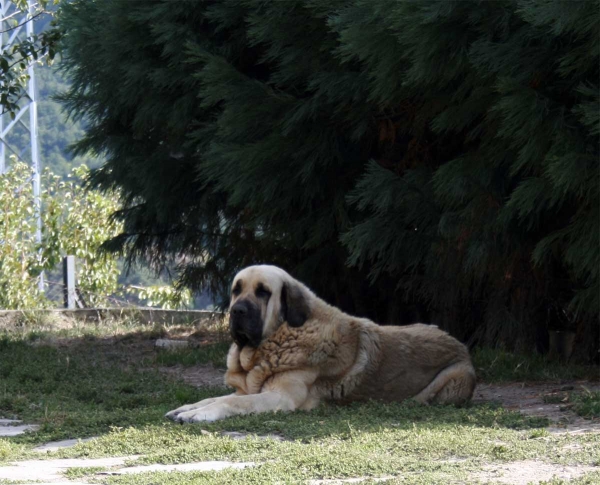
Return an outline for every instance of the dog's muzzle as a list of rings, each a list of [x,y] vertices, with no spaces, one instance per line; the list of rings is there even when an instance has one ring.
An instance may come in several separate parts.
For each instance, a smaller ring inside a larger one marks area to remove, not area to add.
[[[233,305],[230,310],[230,333],[234,341],[240,348],[248,345],[252,347],[257,347],[260,343],[262,339],[262,332],[263,328],[260,310],[257,305],[250,301],[246,300],[240,300]]]

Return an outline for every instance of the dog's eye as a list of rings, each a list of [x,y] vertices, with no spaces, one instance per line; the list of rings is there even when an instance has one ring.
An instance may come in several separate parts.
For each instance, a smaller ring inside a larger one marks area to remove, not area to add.
[[[256,297],[259,298],[268,298],[271,296],[271,292],[264,287],[262,286],[258,286],[255,292]]]
[[[232,290],[232,295],[234,296],[238,296],[241,292],[241,286],[238,282]]]

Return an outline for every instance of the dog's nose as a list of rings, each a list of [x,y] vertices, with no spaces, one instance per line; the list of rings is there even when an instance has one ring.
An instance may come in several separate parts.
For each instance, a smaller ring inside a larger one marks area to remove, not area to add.
[[[235,316],[240,317],[246,315],[248,312],[248,308],[244,305],[240,303],[236,303],[231,309],[230,312],[232,316]]]

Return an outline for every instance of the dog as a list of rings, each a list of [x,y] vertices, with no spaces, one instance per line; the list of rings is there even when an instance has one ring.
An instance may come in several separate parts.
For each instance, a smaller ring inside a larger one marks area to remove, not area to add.
[[[386,401],[402,401],[409,398],[424,404],[466,404],[473,395],[476,378],[467,348],[457,340],[433,325],[419,324],[404,326],[380,326],[367,319],[350,316],[319,298],[303,284],[278,267],[265,265],[246,267],[236,275],[233,281],[230,304],[230,331],[233,342],[227,356],[226,384],[235,389],[235,393],[180,407],[166,414],[168,418],[181,422],[210,422],[237,415],[278,411],[311,410],[323,400],[346,402],[374,399]]]

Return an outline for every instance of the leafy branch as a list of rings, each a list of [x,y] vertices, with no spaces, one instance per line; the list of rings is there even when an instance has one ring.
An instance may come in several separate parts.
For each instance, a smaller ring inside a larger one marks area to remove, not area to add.
[[[56,56],[58,43],[62,36],[62,31],[51,21],[51,28],[39,34],[29,36],[3,49],[0,53],[0,104],[1,114],[9,114],[14,120],[21,105],[21,101],[28,96],[26,87],[29,80],[28,68],[34,63],[43,61],[48,65],[52,64]],[[54,13],[48,10],[48,0],[41,0],[35,5],[35,9],[25,21],[19,23],[12,15],[3,19],[3,23],[14,19],[14,25],[4,30],[0,34],[23,28],[29,23],[45,15],[54,16]],[[28,9],[27,0],[11,0],[17,10],[24,14]],[[54,0],[53,4],[57,4],[59,0]]]

